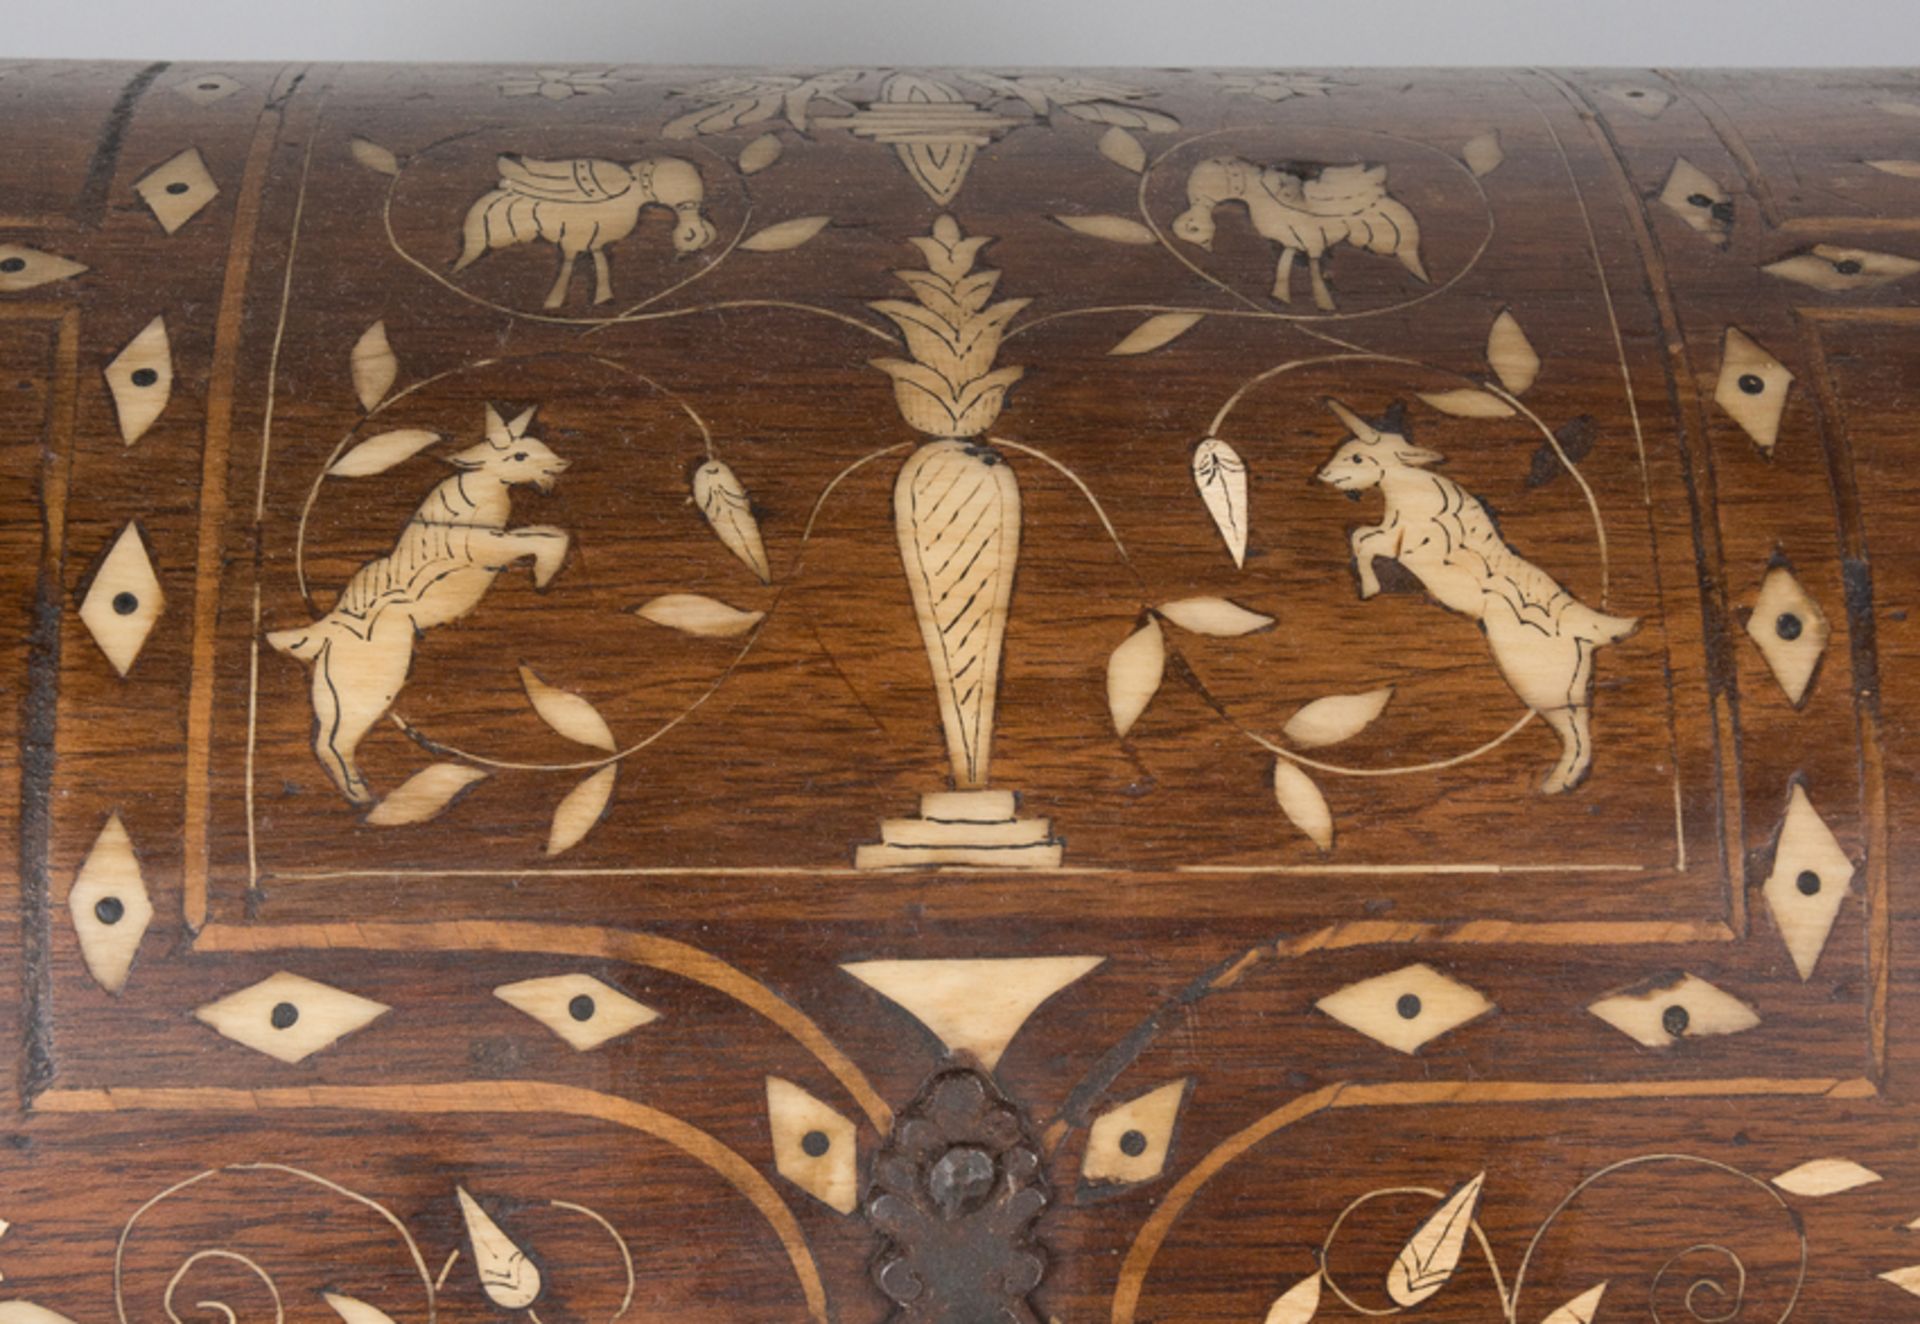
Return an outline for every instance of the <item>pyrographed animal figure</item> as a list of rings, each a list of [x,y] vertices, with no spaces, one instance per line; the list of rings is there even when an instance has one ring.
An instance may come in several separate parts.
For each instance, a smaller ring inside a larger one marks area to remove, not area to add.
[[[1186,183],[1189,208],[1176,219],[1172,229],[1182,240],[1210,249],[1215,232],[1214,211],[1226,202],[1243,202],[1255,231],[1282,247],[1271,295],[1282,302],[1291,302],[1292,271],[1299,256],[1306,255],[1315,304],[1324,311],[1336,308],[1320,263],[1329,250],[1343,243],[1396,258],[1423,283],[1430,280],[1419,256],[1420,231],[1411,210],[1387,194],[1387,166],[1325,166],[1310,176],[1262,166],[1241,157],[1215,157],[1195,165]]]
[[[1350,495],[1380,487],[1386,502],[1381,522],[1353,530],[1350,540],[1363,600],[1380,592],[1374,558],[1390,558],[1410,571],[1438,604],[1480,623],[1502,677],[1529,708],[1544,718],[1563,742],[1562,756],[1542,785],[1547,794],[1570,790],[1586,778],[1592,759],[1590,716],[1595,650],[1630,635],[1639,622],[1589,608],[1507,544],[1483,504],[1452,480],[1429,469],[1444,457],[1408,442],[1399,405],[1378,425],[1367,423],[1337,401],[1326,402],[1351,432],[1318,472],[1317,478]]]
[[[583,252],[592,256],[595,274],[595,304],[613,298],[607,249],[632,233],[644,208],[657,205],[675,212],[674,246],[681,255],[698,251],[712,242],[716,231],[703,213],[704,185],[695,165],[675,157],[648,158],[625,165],[602,159],[541,160],[508,153],[497,158],[499,185],[471,205],[463,226],[463,251],[453,270],[463,270],[490,251],[541,239],[559,248],[562,264],[544,305],[554,309],[566,301],[576,260]]]
[[[355,762],[360,740],[396,700],[408,676],[416,640],[428,630],[464,616],[477,606],[496,577],[517,562],[531,558],[535,588],[544,588],[561,568],[569,546],[569,534],[551,525],[508,529],[512,487],[528,483],[547,493],[568,463],[526,432],[535,411],[530,408],[507,424],[490,405],[486,412],[486,440],[448,458],[459,472],[437,484],[407,523],[389,554],[365,564],[351,577],[328,615],[306,626],[268,633],[268,644],[312,668],[313,752],[347,799],[365,805],[375,798]]]

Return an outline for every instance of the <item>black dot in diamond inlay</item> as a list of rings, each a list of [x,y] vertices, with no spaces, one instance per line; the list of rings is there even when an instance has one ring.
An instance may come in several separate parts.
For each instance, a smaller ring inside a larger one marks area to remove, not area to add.
[[[1815,896],[1821,891],[1822,881],[1818,873],[1813,870],[1803,870],[1797,875],[1796,882],[1797,890],[1803,895],[1809,897]]]
[[[280,1030],[290,1029],[299,1020],[300,1012],[296,1005],[290,1002],[280,1002],[273,1007],[270,1014],[270,1022],[273,1028]]]
[[[807,1132],[801,1139],[801,1147],[804,1153],[811,1157],[816,1158],[824,1156],[831,1147],[831,1139],[822,1131],[815,1129]]]
[[[1685,1034],[1690,1024],[1690,1014],[1684,1006],[1676,1004],[1666,1007],[1662,1014],[1662,1026],[1669,1035],[1677,1038]]]
[[[570,1016],[577,1022],[585,1022],[591,1020],[597,1010],[595,1001],[590,995],[582,993],[575,996],[570,1000],[568,1007]]]
[[[95,903],[94,910],[96,917],[102,924],[110,926],[116,924],[123,918],[125,911],[124,903],[117,897],[107,896],[101,898]]]
[[[1776,633],[1782,640],[1791,641],[1796,640],[1803,632],[1803,622],[1797,614],[1790,612],[1783,612],[1777,616],[1774,624]]]
[[[1418,1018],[1422,1011],[1424,1005],[1418,995],[1411,993],[1405,993],[1400,996],[1396,1004],[1397,1013],[1402,1019],[1410,1021]]]

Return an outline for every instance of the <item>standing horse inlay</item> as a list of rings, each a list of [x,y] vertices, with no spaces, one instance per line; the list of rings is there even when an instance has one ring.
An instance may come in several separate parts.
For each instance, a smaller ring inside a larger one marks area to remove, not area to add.
[[[1412,211],[1387,193],[1387,166],[1325,166],[1312,175],[1291,173],[1278,167],[1262,167],[1242,157],[1215,157],[1194,166],[1187,183],[1188,208],[1172,224],[1177,237],[1203,248],[1210,248],[1215,234],[1214,211],[1228,202],[1242,202],[1256,232],[1282,247],[1271,296],[1290,304],[1293,268],[1300,255],[1306,256],[1315,305],[1326,312],[1336,307],[1320,263],[1329,250],[1343,243],[1396,258],[1422,283],[1430,281],[1419,254],[1420,230]]]

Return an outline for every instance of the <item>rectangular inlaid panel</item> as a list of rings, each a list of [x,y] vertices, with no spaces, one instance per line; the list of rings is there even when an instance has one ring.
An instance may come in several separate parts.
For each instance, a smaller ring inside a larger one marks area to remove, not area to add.
[[[1908,74],[705,69],[25,64],[0,75],[0,353],[6,808],[10,1077],[0,1158],[0,1324],[212,1314],[372,1324],[459,1320],[1323,1321],[1404,1311],[1454,1321],[1888,1320],[1920,1316],[1906,881],[1915,865],[1913,412],[1920,406],[1920,79]]]

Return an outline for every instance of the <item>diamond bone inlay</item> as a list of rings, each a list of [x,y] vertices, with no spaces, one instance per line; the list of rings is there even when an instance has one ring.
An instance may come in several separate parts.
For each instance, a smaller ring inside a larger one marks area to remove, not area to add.
[[[141,438],[158,418],[169,402],[173,377],[170,343],[163,316],[155,316],[107,365],[103,373],[114,403],[123,441],[130,446]]]
[[[163,593],[138,526],[131,523],[124,527],[94,576],[78,610],[81,619],[99,647],[122,677],[128,673],[166,606]]]
[[[1758,1026],[1760,1018],[1748,1004],[1695,975],[1682,973],[1603,998],[1588,1006],[1590,1012],[1648,1048],[1668,1048],[1683,1038],[1738,1033]]]
[[[217,196],[219,191],[196,148],[188,148],[163,163],[136,182],[134,188],[169,235],[175,233]]]
[[[1844,293],[1871,288],[1900,280],[1920,271],[1920,260],[1868,250],[1825,244],[1820,244],[1808,251],[1779,260],[1763,267],[1768,274],[1793,281],[1827,293]]]
[[[767,1103],[776,1167],[779,1174],[839,1213],[852,1214],[858,1202],[857,1141],[854,1123],[800,1086],[771,1075],[766,1079]]]
[[[1351,984],[1317,1001],[1317,1008],[1341,1023],[1399,1052],[1412,1054],[1428,1042],[1493,1010],[1493,1004],[1478,992],[1421,963]]]
[[[1732,418],[1769,457],[1774,448],[1793,375],[1778,360],[1738,328],[1730,327],[1725,332],[1722,363],[1714,394],[1715,403]]]
[[[1725,190],[1713,179],[1684,158],[1677,158],[1659,197],[1660,201],[1690,227],[1723,246],[1727,243],[1734,215],[1731,199]]]
[[[1081,1169],[1082,1180],[1093,1183],[1137,1183],[1157,1178],[1167,1165],[1175,1123],[1192,1081],[1183,1077],[1104,1112],[1091,1126]]]
[[[14,243],[0,243],[0,293],[14,293],[81,274],[89,269],[84,265],[59,256]]]
[[[1856,867],[1813,806],[1802,785],[1795,783],[1776,843],[1773,867],[1762,888],[1765,900],[1802,981],[1809,979],[1827,942]]]
[[[586,1051],[659,1018],[660,1013],[598,979],[582,972],[519,981],[493,989],[495,996],[539,1022],[578,1051]]]
[[[298,1062],[362,1028],[389,1010],[387,1005],[284,971],[193,1011],[194,1017],[229,1039],[289,1064]]]
[[[130,839],[117,813],[108,818],[83,863],[68,894],[69,911],[82,957],[91,976],[107,991],[117,993],[125,986],[137,949],[153,917],[153,906]]]
[[[1831,631],[1823,612],[1786,567],[1777,565],[1766,573],[1746,624],[1747,632],[1791,703],[1798,707],[1803,703],[1828,643]]]

